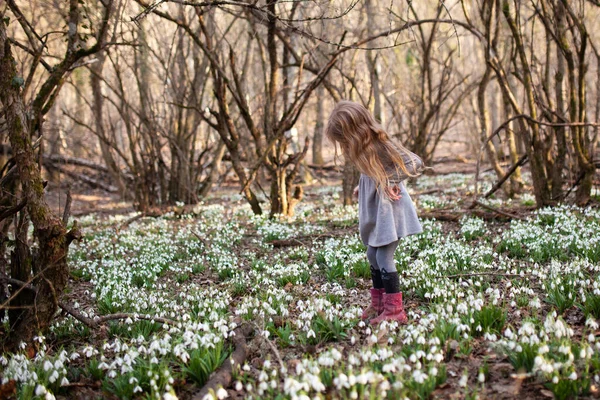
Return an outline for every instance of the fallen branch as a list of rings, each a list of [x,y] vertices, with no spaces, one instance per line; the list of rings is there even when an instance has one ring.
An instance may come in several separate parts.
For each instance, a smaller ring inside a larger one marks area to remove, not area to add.
[[[308,246],[307,244],[295,238],[294,238],[289,239],[275,240],[268,242],[268,243],[272,245],[276,248],[284,247],[303,246]]]
[[[431,194],[440,192],[444,191],[440,188],[436,188],[432,189],[426,190],[419,192],[410,193],[411,196],[415,196]]]
[[[446,278],[450,279],[470,277],[483,276],[496,276],[510,278],[518,278],[531,277],[531,274],[515,274],[509,273],[487,272],[483,272],[479,273],[467,273],[463,274],[443,275],[439,275],[433,276],[430,278],[441,279]],[[403,275],[404,277],[417,278],[422,278],[422,275]]]
[[[439,221],[445,221],[450,222],[457,221],[462,217],[467,214],[473,215],[487,221],[496,221],[500,219],[498,214],[509,219],[516,219],[523,220],[523,217],[500,210],[491,206],[486,205],[482,203],[480,204],[482,207],[494,212],[495,214],[474,209],[477,203],[474,204],[465,209],[441,210],[422,211],[418,213],[420,219],[435,219]]]
[[[272,352],[277,360],[281,368],[284,368],[284,364],[280,355],[276,347],[271,340],[267,339],[269,338],[262,335],[261,336],[262,340],[265,341],[270,348]],[[261,331],[261,330],[256,323],[252,322],[252,324],[255,328],[257,332]]]
[[[108,168],[102,165],[94,163],[86,159],[76,157],[72,157],[63,155],[53,154],[55,155],[45,156],[43,158],[45,163],[69,165],[81,166],[104,173],[109,173]]]
[[[499,209],[481,202],[478,200],[474,200],[472,204],[469,208],[474,208],[477,204],[481,207],[513,219],[516,219],[522,220],[526,219],[522,217]]]
[[[233,340],[235,348],[231,355],[224,361],[220,368],[213,373],[210,378],[201,389],[198,393],[192,396],[192,400],[204,400],[205,396],[215,392],[220,387],[226,388],[231,384],[233,373],[246,359],[248,355],[247,340],[246,338],[254,331],[250,324],[243,324],[234,330],[234,335]]]
[[[68,170],[56,164],[52,163],[47,163],[46,166],[57,170],[62,173],[76,180],[78,180],[87,184],[94,188],[98,188],[113,194],[119,190],[116,187],[102,182],[82,174],[79,174]]]
[[[142,314],[120,313],[110,314],[98,317],[94,319],[84,316],[69,305],[59,301],[59,307],[85,325],[91,328],[96,328],[107,321],[114,320],[121,320],[129,318],[133,320],[146,320],[177,327],[179,322],[166,318]],[[8,278],[8,283],[20,287],[20,289],[26,289],[35,292],[38,290],[29,282],[25,282],[12,278]]]
[[[117,231],[121,231],[123,229],[127,227],[132,223],[144,217],[144,213],[140,213],[128,219],[121,224],[117,230]]]
[[[133,320],[146,320],[168,325],[177,327],[179,322],[166,318],[148,315],[140,315],[128,313],[118,313],[105,315],[94,319],[85,316],[80,313],[67,304],[60,302],[59,307],[85,325],[91,328],[96,328],[106,322],[113,320],[123,320],[129,318]]]

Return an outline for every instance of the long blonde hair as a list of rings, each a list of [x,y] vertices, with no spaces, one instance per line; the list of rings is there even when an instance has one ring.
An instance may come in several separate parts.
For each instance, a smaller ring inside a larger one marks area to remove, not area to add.
[[[329,140],[335,144],[339,144],[344,158],[352,162],[360,172],[372,178],[375,182],[378,189],[389,187],[390,168],[395,168],[398,173],[402,173],[406,176],[413,177],[418,175],[414,164],[415,160],[411,157],[413,163],[411,172],[406,165],[402,155],[409,156],[413,154],[400,144],[393,143],[387,133],[363,105],[351,101],[343,100],[338,102],[331,113],[325,133]]]

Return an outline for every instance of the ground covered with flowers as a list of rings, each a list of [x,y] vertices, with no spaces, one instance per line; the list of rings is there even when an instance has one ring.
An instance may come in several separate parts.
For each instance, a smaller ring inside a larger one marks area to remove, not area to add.
[[[490,200],[496,206],[519,208],[524,220],[486,220],[466,214],[458,222],[423,221],[424,233],[402,240],[395,256],[410,320],[409,325],[385,324],[374,327],[360,321],[361,308],[367,304],[371,270],[357,232],[357,207],[341,207],[338,187],[309,187],[307,200],[299,205],[293,218],[270,219],[254,215],[238,194],[217,195],[187,213],[172,212],[159,218],[142,218],[124,225],[133,215],[105,216],[91,215],[78,219],[84,227],[85,239],[70,250],[71,282],[64,300],[87,318],[125,312],[132,317],[108,322],[93,330],[66,313],[58,317],[50,332],[38,339],[37,350],[0,356],[2,387],[15,386],[14,397],[25,399],[78,398],[192,398],[233,350],[232,336],[237,326],[250,325],[253,333],[247,338],[249,357],[233,375],[231,385],[213,394],[220,398],[288,399],[511,398],[592,398],[600,396],[600,209],[562,206],[523,213],[523,207],[532,205],[531,195],[509,202]],[[455,191],[469,192],[471,178],[453,174],[421,179],[409,188],[420,211],[457,206]],[[446,188],[431,195],[436,187]]]

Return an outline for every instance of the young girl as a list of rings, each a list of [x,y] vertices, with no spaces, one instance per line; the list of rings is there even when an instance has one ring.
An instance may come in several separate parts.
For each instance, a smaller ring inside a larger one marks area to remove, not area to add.
[[[340,101],[336,105],[329,118],[326,135],[334,144],[339,144],[345,159],[351,161],[361,173],[358,188],[359,214],[359,230],[361,239],[367,248],[367,257],[371,266],[373,286],[371,290],[371,303],[363,312],[362,319],[376,325],[384,320],[397,321],[403,324],[409,321],[404,309],[400,290],[399,279],[394,260],[394,253],[400,238],[423,232],[415,208],[402,181],[408,178],[420,175],[423,169],[423,164],[420,158],[400,145],[393,144],[388,135],[365,107],[357,103],[349,101]]]

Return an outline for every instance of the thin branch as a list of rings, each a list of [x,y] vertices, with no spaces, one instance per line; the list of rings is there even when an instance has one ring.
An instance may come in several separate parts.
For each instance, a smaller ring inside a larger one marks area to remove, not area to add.
[[[477,205],[481,207],[497,213],[511,218],[514,219],[524,220],[525,218],[522,217],[499,209],[481,202],[479,200],[475,200],[469,208],[473,208]]]

